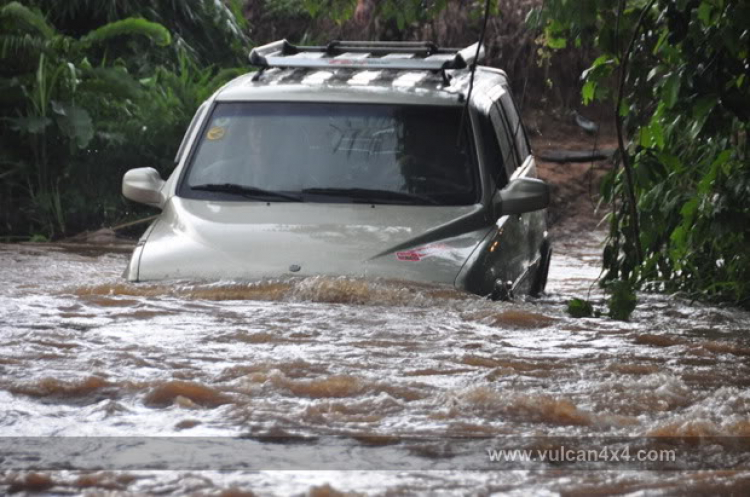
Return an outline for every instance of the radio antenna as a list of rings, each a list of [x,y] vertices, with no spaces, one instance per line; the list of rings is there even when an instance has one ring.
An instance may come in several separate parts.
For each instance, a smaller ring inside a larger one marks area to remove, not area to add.
[[[469,87],[464,106],[462,111],[457,138],[457,146],[459,146],[467,114],[472,93],[477,62],[484,42],[490,9],[490,0],[486,0],[485,5],[484,16],[479,38],[477,45],[477,50],[472,64],[470,70],[471,71],[469,83]]]

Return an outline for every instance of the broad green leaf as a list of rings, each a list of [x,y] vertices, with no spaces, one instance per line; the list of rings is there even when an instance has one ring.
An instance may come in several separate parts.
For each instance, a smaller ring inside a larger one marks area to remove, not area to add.
[[[688,132],[688,136],[691,140],[695,140],[701,132],[706,121],[705,119],[687,121],[689,125]]]
[[[615,62],[615,60],[605,55],[603,55],[596,59],[589,68],[583,71],[581,75],[581,80],[598,79],[611,73],[611,67]]]
[[[86,110],[71,103],[55,102],[53,100],[52,104],[54,113],[58,114],[57,120],[58,125],[63,133],[76,144],[78,148],[83,149],[87,147],[94,135],[94,129],[91,117]]]
[[[673,231],[669,241],[671,242],[669,251],[671,260],[672,270],[676,272],[684,270],[685,266],[684,261],[686,255],[688,251],[688,231],[685,227],[681,225]]]
[[[679,213],[685,218],[691,219],[695,214],[698,208],[699,202],[697,197],[693,197],[683,205]]]
[[[713,7],[708,1],[702,1],[698,9],[698,18],[700,19],[704,26],[709,26],[711,23],[711,15]]]
[[[654,120],[650,125],[651,134],[654,145],[660,149],[658,150],[663,150],[665,146],[664,130],[661,124],[658,120]]]
[[[627,100],[623,98],[623,99],[620,104],[620,106],[618,110],[618,114],[622,117],[626,117],[629,115],[630,111],[630,106]]]
[[[701,120],[707,117],[716,105],[718,101],[718,97],[714,95],[706,95],[697,100],[693,107],[693,117],[697,120]]]
[[[680,77],[679,73],[673,72],[667,79],[662,89],[662,96],[667,107],[671,109],[676,103],[678,99],[680,88]]]
[[[729,161],[732,155],[733,151],[731,150],[723,150],[719,155],[714,161],[711,166],[711,168],[720,168]]]
[[[699,182],[697,190],[700,194],[705,195],[710,192],[715,183],[723,164],[727,162],[731,158],[732,152],[731,150],[725,150],[712,162],[707,172]]]
[[[651,148],[653,145],[653,138],[651,133],[651,129],[647,126],[640,129],[640,138],[639,143],[641,147],[646,148]]]
[[[557,50],[564,49],[567,45],[567,41],[565,38],[553,37],[548,37],[546,40],[546,44],[549,48]]]
[[[669,29],[663,29],[659,38],[652,51],[653,55],[656,55],[660,50],[670,33]]]
[[[550,36],[561,33],[565,31],[565,27],[563,23],[558,20],[553,18],[549,22],[545,29],[549,37]]]
[[[316,17],[324,5],[321,2],[312,0],[303,0],[303,5],[311,17]]]
[[[595,68],[605,64],[609,64],[612,63],[612,59],[607,55],[601,55],[592,63],[591,68]]]
[[[584,104],[587,105],[594,100],[597,86],[597,83],[593,81],[587,81],[584,85],[582,89],[582,99]]]
[[[660,162],[666,166],[668,170],[675,172],[679,174],[683,172],[683,166],[679,158],[675,156],[668,153],[659,153],[657,156]]]

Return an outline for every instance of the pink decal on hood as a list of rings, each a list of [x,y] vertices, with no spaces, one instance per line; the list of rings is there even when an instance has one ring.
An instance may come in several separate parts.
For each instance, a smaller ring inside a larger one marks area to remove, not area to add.
[[[449,249],[448,245],[442,243],[438,243],[406,251],[396,253],[397,259],[401,261],[417,262],[429,256],[445,250]]]

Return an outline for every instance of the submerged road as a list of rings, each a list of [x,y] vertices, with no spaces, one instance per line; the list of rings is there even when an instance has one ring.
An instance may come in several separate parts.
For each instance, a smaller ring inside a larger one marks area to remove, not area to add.
[[[272,494],[340,495],[336,491],[371,494],[452,493],[566,493],[601,494],[636,492],[749,494],[750,486],[750,313],[654,295],[639,295],[639,305],[630,322],[571,318],[565,314],[565,302],[574,295],[604,301],[593,281],[598,275],[601,234],[594,232],[556,241],[547,296],[522,302],[492,302],[439,287],[333,278],[260,282],[129,284],[120,279],[128,257],[127,251],[53,245],[0,245],[0,492],[45,490],[60,493],[118,490],[125,493]],[[503,449],[533,450],[532,461],[493,461]],[[601,456],[577,451],[609,447]],[[639,451],[653,460],[633,461]]]

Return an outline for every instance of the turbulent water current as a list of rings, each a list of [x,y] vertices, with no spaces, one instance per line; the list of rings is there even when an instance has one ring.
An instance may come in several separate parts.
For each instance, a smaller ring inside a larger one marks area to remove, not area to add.
[[[597,288],[601,235],[591,233],[557,241],[546,295],[538,299],[493,302],[440,287],[328,277],[257,282],[211,282],[127,283],[121,278],[130,250],[62,245],[0,244],[0,492],[164,494],[301,495],[518,494],[750,494],[750,315],[737,309],[714,307],[661,295],[639,295],[639,304],[629,323],[602,318],[573,319],[564,310],[571,296],[590,298],[601,307],[606,297]],[[493,449],[535,450],[530,461],[493,461]],[[634,461],[637,452],[670,460]],[[585,460],[563,460],[587,449]],[[594,455],[592,449],[608,448],[611,452]]]

